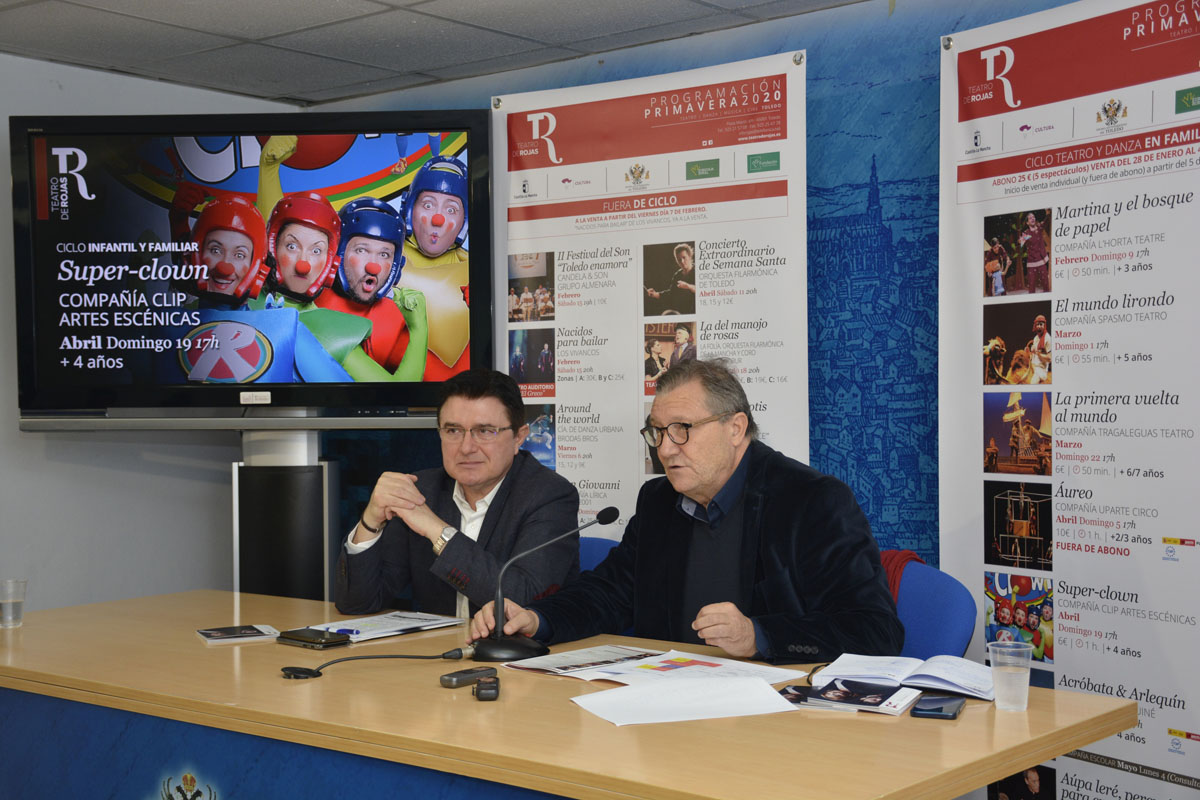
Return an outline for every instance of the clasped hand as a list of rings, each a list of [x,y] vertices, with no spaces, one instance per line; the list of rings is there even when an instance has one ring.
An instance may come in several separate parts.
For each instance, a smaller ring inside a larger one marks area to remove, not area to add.
[[[426,504],[426,499],[416,486],[416,476],[407,473],[385,472],[378,479],[367,507],[363,513],[363,521],[372,527],[379,527],[391,519],[398,517],[413,531],[432,540],[438,536],[446,525]]]

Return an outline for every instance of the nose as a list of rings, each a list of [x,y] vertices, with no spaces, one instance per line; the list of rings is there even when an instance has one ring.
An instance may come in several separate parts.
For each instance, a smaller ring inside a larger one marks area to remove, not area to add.
[[[376,262],[370,262],[365,265],[365,270],[369,275],[376,276],[382,272],[382,265]]]
[[[445,225],[446,220],[444,216],[440,213],[435,213],[431,219],[431,224],[435,227],[441,227]]]
[[[216,276],[223,279],[227,279],[233,276],[236,272],[236,268],[231,262],[225,261],[220,261],[215,268]]]
[[[470,453],[477,451],[479,449],[478,444],[475,440],[474,435],[468,430],[464,435],[463,439],[460,445],[460,451]]]
[[[664,433],[661,441],[657,449],[658,454],[660,459],[678,452],[681,448]]]
[[[295,272],[300,276],[307,276],[310,272],[312,268],[311,264],[306,260],[300,260],[295,266]]]

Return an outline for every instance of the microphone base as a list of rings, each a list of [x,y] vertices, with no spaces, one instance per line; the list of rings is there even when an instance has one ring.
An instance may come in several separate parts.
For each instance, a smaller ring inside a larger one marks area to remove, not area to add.
[[[516,661],[545,655],[550,652],[548,647],[532,638],[521,635],[505,635],[498,637],[491,637],[474,641],[475,651],[473,657],[473,661],[492,662],[499,662]]]

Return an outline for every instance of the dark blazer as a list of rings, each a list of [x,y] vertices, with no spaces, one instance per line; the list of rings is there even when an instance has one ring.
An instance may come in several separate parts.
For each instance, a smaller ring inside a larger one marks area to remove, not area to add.
[[[677,347],[672,353],[668,362],[668,368],[673,367],[686,360],[694,360],[696,357],[696,345],[690,341],[681,347]]]
[[[440,556],[435,557],[429,540],[409,529],[400,519],[392,519],[383,529],[380,540],[361,554],[348,555],[342,546],[337,571],[335,602],[340,612],[348,614],[370,614],[391,606],[411,585],[414,611],[454,615],[457,591],[467,595],[472,613],[494,597],[499,569],[510,557],[578,526],[578,492],[570,482],[538,463],[527,451],[518,453],[485,516],[478,542],[458,533],[449,541]],[[514,563],[504,575],[504,595],[523,605],[556,590],[578,576],[578,534],[548,546]],[[462,517],[453,500],[454,481],[441,467],[417,473],[417,486],[434,512],[449,524],[458,527]]]
[[[727,598],[757,623],[767,643],[762,657],[775,662],[828,662],[844,652],[875,655],[898,655],[904,636],[871,530],[849,487],[756,441],[752,441],[745,457],[750,459],[745,492],[741,569],[743,586],[749,587],[746,598]],[[553,642],[569,641],[601,633],[617,633],[632,627],[635,636],[669,640],[681,624],[684,582],[692,520],[676,508],[677,494],[665,477],[643,484],[635,512],[620,542],[603,562],[562,592],[531,604],[547,621]]]

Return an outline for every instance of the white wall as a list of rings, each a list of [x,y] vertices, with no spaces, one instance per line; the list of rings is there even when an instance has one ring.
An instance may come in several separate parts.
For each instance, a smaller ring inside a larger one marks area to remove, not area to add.
[[[0,576],[29,579],[28,608],[32,610],[200,588],[232,588],[230,463],[241,458],[239,434],[166,432],[32,433],[18,431],[12,228],[9,157],[0,155],[0,290],[0,377]],[[0,106],[6,115],[201,113],[295,111],[291,106],[0,54]],[[7,122],[0,131],[0,154],[10,152]]]

